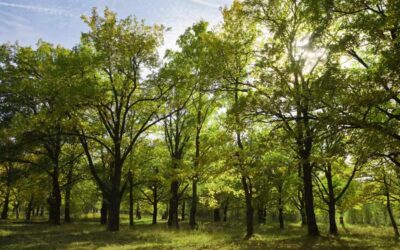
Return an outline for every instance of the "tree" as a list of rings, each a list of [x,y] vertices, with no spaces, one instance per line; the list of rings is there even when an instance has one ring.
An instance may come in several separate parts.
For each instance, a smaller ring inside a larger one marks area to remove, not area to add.
[[[116,14],[105,8],[104,17],[100,17],[94,8],[91,17],[84,17],[85,23],[89,26],[90,30],[82,35],[82,51],[90,55],[90,67],[83,69],[83,84],[89,84],[94,90],[94,94],[89,103],[83,110],[77,112],[76,117],[81,118],[78,132],[81,143],[84,149],[91,172],[100,188],[105,195],[108,205],[108,231],[119,231],[119,216],[121,199],[126,185],[121,182],[126,159],[133,150],[138,140],[144,132],[164,118],[160,110],[163,102],[159,102],[172,87],[159,82],[144,79],[143,70],[148,69],[154,69],[158,64],[157,49],[162,42],[163,26],[148,26],[132,17],[128,17],[117,21]],[[110,165],[109,178],[101,179],[96,169],[93,151],[90,142],[103,146],[110,157]]]

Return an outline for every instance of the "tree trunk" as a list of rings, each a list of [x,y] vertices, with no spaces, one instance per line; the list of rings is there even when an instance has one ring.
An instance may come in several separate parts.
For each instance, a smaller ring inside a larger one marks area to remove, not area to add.
[[[141,214],[139,202],[138,200],[136,210],[136,219],[140,220],[141,218]]]
[[[185,219],[185,200],[182,200],[182,207],[181,216],[181,220],[184,221]]]
[[[65,191],[65,201],[64,218],[64,222],[66,223],[70,223],[71,221],[70,211],[71,193],[72,188],[73,184],[73,177],[74,163],[70,163],[67,175],[67,183]]]
[[[166,206],[166,210],[163,214],[162,216],[162,220],[167,220],[168,219],[169,211],[169,205],[167,202]]]
[[[6,190],[5,198],[3,206],[3,209],[1,215],[1,219],[7,219],[8,217],[9,204],[10,198],[10,188],[8,184]]]
[[[266,222],[266,208],[264,204],[263,203],[259,203],[257,209],[258,223],[263,224],[267,223]]]
[[[195,229],[196,227],[196,216],[198,199],[197,192],[197,186],[198,178],[197,174],[196,174],[192,182],[192,195],[191,206],[189,222],[191,229]],[[199,109],[197,112],[197,117],[196,122],[197,124],[195,140],[195,152],[194,171],[196,172],[199,165],[200,155],[200,137],[202,126],[202,113],[199,104]],[[201,100],[201,98],[198,99]]]
[[[329,231],[331,235],[336,235],[338,234],[338,230],[336,222],[336,201],[332,179],[332,175],[331,164],[327,162],[327,167],[325,173],[325,175],[327,180],[328,190],[328,204],[329,224]]]
[[[105,225],[107,224],[108,210],[108,203],[106,199],[104,193],[103,195],[102,204],[100,212],[101,213],[100,222],[101,225]]]
[[[153,204],[152,202],[153,207],[152,222],[153,225],[156,225],[157,223],[158,207],[158,198],[157,189],[157,185],[154,185],[153,192]]]
[[[251,183],[248,183],[247,178],[244,176],[243,175],[241,179],[245,195],[246,207],[246,234],[245,239],[250,239],[253,235],[254,231],[253,218],[253,213],[254,213],[252,205],[252,204]]]
[[[198,198],[197,195],[197,180],[193,180],[192,183],[192,196],[190,213],[189,224],[192,230],[196,228],[196,221],[197,203]]]
[[[52,182],[52,190],[50,198],[48,200],[50,213],[49,214],[50,223],[53,225],[60,225],[61,217],[61,212],[60,214],[61,206],[61,191],[60,191],[58,166],[55,166],[54,169],[53,173],[51,174]]]
[[[214,222],[219,222],[221,221],[220,214],[220,208],[216,208],[213,210],[214,218]]]
[[[19,202],[15,202],[14,208],[15,212],[15,218],[18,219],[19,219],[19,209],[20,205]]]
[[[114,191],[112,195],[109,196],[107,200],[109,201],[108,214],[108,222],[107,229],[112,232],[117,231],[119,231],[119,227],[120,219],[119,221],[120,207],[120,193]]]
[[[65,200],[64,217],[64,221],[65,223],[69,223],[71,222],[70,211],[70,200],[71,192],[71,188],[67,186],[65,194]]]
[[[400,236],[397,224],[393,214],[391,206],[390,195],[389,186],[387,182],[386,175],[384,177],[385,192],[386,200],[386,205],[389,216],[394,232],[396,238],[400,238],[398,237]]]
[[[279,221],[280,229],[284,229],[284,223],[283,210],[284,209],[280,208],[278,210],[279,215],[278,218],[279,216]]]
[[[133,216],[134,212],[133,195],[133,176],[131,170],[128,173],[129,191],[129,225],[130,227],[134,226],[134,220]]]
[[[31,198],[30,198],[26,212],[26,221],[30,221],[31,219],[32,209],[33,211],[33,205],[34,197],[35,196],[31,195]]]
[[[283,209],[282,191],[282,186],[279,186],[278,190],[279,194],[278,203],[278,214],[280,229],[283,229],[284,228],[284,224]]]
[[[44,206],[41,206],[40,211],[40,216],[43,217],[44,215]]]
[[[227,214],[228,210],[229,200],[227,199],[224,205],[223,214],[223,221],[226,222],[227,220]]]
[[[305,206],[307,220],[308,234],[311,236],[319,236],[319,230],[316,222],[316,218],[314,210],[313,188],[312,181],[312,170],[311,165],[308,161],[309,159],[307,156],[305,164],[304,162],[303,165],[303,173]]]
[[[341,211],[339,220],[342,227],[345,227],[344,220],[343,211],[342,213]]]
[[[178,191],[179,187],[179,183],[177,180],[173,180],[171,184],[171,194],[169,206],[169,210],[168,223],[167,223],[169,228],[179,228],[178,215],[179,196]]]

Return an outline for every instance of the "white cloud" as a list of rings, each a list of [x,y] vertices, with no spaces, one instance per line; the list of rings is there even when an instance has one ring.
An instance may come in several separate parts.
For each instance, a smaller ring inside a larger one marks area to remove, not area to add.
[[[220,6],[221,5],[211,3],[205,0],[190,0],[193,2],[197,4],[213,8],[219,8]]]
[[[52,15],[62,16],[71,17],[76,17],[73,14],[63,9],[55,8],[50,8],[37,6],[22,4],[17,4],[13,3],[5,2],[0,1],[0,6],[14,8],[23,9],[31,11],[39,12]]]

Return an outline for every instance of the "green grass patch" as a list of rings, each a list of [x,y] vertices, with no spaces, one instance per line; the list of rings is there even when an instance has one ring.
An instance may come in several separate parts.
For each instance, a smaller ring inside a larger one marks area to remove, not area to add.
[[[7,249],[191,249],[216,249],[220,250],[231,249],[334,249],[400,249],[400,245],[393,237],[391,227],[349,226],[340,229],[340,236],[334,237],[328,237],[326,225],[319,225],[323,236],[315,238],[306,236],[306,229],[294,224],[289,224],[287,228],[283,230],[278,229],[275,225],[260,225],[256,227],[256,234],[252,239],[247,241],[243,240],[245,226],[241,224],[231,224],[204,222],[199,225],[199,229],[191,231],[186,223],[181,223],[181,230],[169,230],[163,222],[158,225],[151,225],[148,218],[138,221],[133,229],[123,224],[120,231],[115,233],[106,232],[105,227],[99,225],[97,220],[87,218],[76,222],[59,226],[51,226],[39,221],[28,223],[14,221],[0,222],[0,249]]]

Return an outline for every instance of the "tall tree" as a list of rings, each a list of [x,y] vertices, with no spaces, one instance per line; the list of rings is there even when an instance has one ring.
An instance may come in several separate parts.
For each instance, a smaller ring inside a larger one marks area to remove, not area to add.
[[[172,86],[159,82],[146,80],[143,74],[144,70],[151,70],[158,66],[159,61],[157,50],[162,42],[163,26],[148,26],[132,17],[118,20],[115,14],[108,9],[104,10],[104,17],[100,17],[94,8],[91,17],[84,17],[84,21],[88,25],[90,30],[82,35],[82,51],[88,51],[91,58],[91,66],[83,70],[83,82],[95,89],[95,94],[85,109],[77,112],[77,116],[81,119],[78,134],[85,152],[90,169],[97,183],[107,199],[109,216],[108,221],[108,231],[119,231],[119,218],[121,198],[125,188],[122,178],[126,159],[133,150],[141,135],[152,126],[165,117],[160,117],[162,104],[160,101]],[[95,166],[93,144],[100,145],[105,148],[110,157],[110,165],[109,178],[101,179]]]

